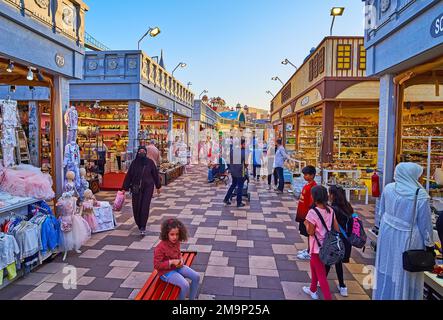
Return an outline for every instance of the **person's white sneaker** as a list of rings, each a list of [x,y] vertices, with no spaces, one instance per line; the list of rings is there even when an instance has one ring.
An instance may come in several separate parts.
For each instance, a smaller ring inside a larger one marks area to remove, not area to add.
[[[319,297],[317,293],[313,293],[310,289],[310,287],[305,287],[307,286],[303,287],[303,289],[304,293],[305,293],[310,296],[314,300],[319,300]]]
[[[268,186],[268,190],[272,190],[272,186]]]
[[[309,255],[308,250],[304,250],[302,251],[297,254],[297,258],[301,260],[310,260],[311,258],[310,253]]]
[[[348,291],[347,287],[341,288],[343,287],[338,286],[339,291],[341,296],[344,297],[348,297]]]

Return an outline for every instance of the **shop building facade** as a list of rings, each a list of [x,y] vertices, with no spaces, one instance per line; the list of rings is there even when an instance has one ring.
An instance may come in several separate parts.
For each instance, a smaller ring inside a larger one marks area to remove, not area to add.
[[[443,155],[443,145],[440,141],[443,136],[443,130],[438,129],[443,122],[443,100],[441,93],[443,77],[443,2],[432,0],[408,1],[402,0],[382,5],[380,1],[366,1],[368,15],[366,29],[366,45],[368,58],[367,71],[368,75],[380,77],[380,127],[378,161],[378,166],[385,185],[393,181],[395,165],[402,161],[410,161],[419,163],[424,167],[426,176],[433,180],[435,169],[441,166],[441,155]],[[427,186],[429,191],[430,185],[428,181]]]
[[[31,163],[40,167],[44,165],[53,178],[54,182],[54,188],[57,194],[61,193],[64,178],[63,167],[64,133],[63,116],[69,105],[70,88],[69,81],[73,79],[81,79],[83,74],[85,19],[85,12],[89,9],[82,0],[56,0],[52,1],[16,0],[0,0],[0,85],[6,85],[0,89],[0,99],[15,99],[19,94],[30,103],[25,103],[23,113],[25,118],[29,119],[28,123],[30,134],[29,138],[31,153]],[[43,101],[41,105],[34,101]]]
[[[376,168],[377,159],[379,79],[366,77],[366,54],[363,37],[326,37],[310,54],[290,79],[282,88],[271,102],[271,122],[275,131],[275,136],[282,139],[288,152],[292,153],[296,159],[319,168],[334,169],[363,170],[369,168]]]
[[[70,82],[70,102],[79,109],[79,118],[80,126],[85,128],[85,135],[92,131],[98,132],[95,138],[89,139],[84,136],[80,144],[85,143],[85,149],[92,148],[94,144],[105,143],[108,149],[112,148],[115,135],[119,134],[125,142],[127,154],[130,156],[138,146],[155,139],[164,159],[171,157],[168,153],[168,139],[172,142],[178,138],[185,143],[189,141],[194,95],[168,72],[152,59],[141,51],[103,51],[101,52],[87,52],[84,63],[84,79]]]

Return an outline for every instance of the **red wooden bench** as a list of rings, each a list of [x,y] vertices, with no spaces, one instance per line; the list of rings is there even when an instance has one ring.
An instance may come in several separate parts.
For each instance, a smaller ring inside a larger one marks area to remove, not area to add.
[[[180,288],[168,283],[167,283],[160,279],[157,270],[154,270],[142,289],[140,291],[135,299],[135,300],[139,301],[144,300],[177,300],[180,293]],[[182,255],[186,266],[190,267],[194,261],[197,254],[196,252],[183,252]]]

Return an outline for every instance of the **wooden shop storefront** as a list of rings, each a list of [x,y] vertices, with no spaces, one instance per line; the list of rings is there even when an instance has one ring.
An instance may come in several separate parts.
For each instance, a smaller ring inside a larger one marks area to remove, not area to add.
[[[377,164],[379,83],[377,79],[366,77],[366,52],[364,48],[364,39],[360,37],[326,37],[291,78],[283,87],[273,100],[274,112],[272,116],[273,124],[282,121],[283,133],[283,139],[287,149],[294,157],[318,168],[348,170],[363,170],[368,168],[375,169]]]

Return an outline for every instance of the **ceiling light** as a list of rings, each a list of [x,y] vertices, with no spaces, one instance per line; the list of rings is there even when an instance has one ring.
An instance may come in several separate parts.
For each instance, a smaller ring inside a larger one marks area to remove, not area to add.
[[[31,67],[29,67],[29,70],[27,76],[27,80],[32,81],[34,80],[34,74]]]
[[[15,67],[14,64],[14,62],[10,60],[8,66],[6,70],[8,73],[12,73]]]
[[[14,93],[15,91],[16,93],[16,86],[15,85],[11,85],[10,88],[10,92]]]
[[[40,69],[38,69],[37,72],[37,77],[40,82],[43,82],[44,80],[43,74],[42,73]]]

